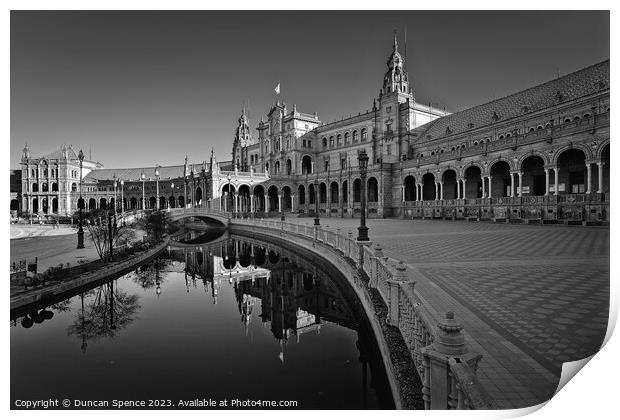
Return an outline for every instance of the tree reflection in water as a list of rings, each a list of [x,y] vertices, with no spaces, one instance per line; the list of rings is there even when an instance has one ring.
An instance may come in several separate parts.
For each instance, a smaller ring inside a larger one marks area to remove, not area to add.
[[[138,294],[129,294],[117,288],[114,280],[95,289],[80,294],[81,308],[77,317],[67,330],[68,335],[80,337],[82,342],[82,350],[85,354],[88,341],[95,342],[104,337],[111,339],[115,338],[118,333],[137,319],[136,314],[141,307],[138,301]],[[85,304],[85,297],[90,297],[89,302]]]
[[[161,294],[161,286],[165,277],[160,274],[167,266],[171,264],[171,260],[162,258],[155,258],[155,259],[135,270],[133,277],[133,281],[145,290],[154,288],[158,296]]]

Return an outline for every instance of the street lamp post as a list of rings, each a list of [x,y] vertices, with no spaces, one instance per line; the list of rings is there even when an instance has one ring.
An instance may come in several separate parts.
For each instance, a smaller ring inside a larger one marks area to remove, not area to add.
[[[143,170],[141,174],[142,186],[142,210],[144,211],[146,210],[145,203],[145,179],[146,177]]]
[[[360,225],[358,228],[358,236],[357,241],[369,241],[368,232],[368,227],[366,227],[366,180],[368,164],[369,158],[364,148],[358,155],[359,168],[361,180],[361,193],[360,202],[361,212]]]
[[[156,202],[156,209],[158,210],[160,209],[160,205],[159,186],[159,180],[160,174],[159,169],[159,165],[157,164],[155,168],[156,186],[156,197],[157,195]]]
[[[114,204],[113,209],[115,214],[117,211],[118,206],[117,195],[117,182],[115,174],[113,177],[114,181],[113,185],[114,187]]]
[[[122,179],[120,180],[121,190],[121,217],[123,222],[123,226],[125,225],[124,212],[124,180]]]
[[[124,180],[122,179],[120,180],[121,190],[121,214],[124,214]]]
[[[174,183],[172,180],[171,185],[171,195],[174,201]],[[170,202],[169,201],[168,206],[170,206]]]
[[[315,214],[314,223],[315,227],[320,225],[319,210],[319,191],[318,176],[318,172],[317,174],[314,185],[315,185]]]
[[[83,226],[82,209],[84,206],[84,201],[82,197],[82,171],[83,165],[84,155],[82,150],[80,150],[78,156],[79,161],[80,165],[80,190],[78,204],[79,212],[79,216],[78,239],[77,249],[84,249],[84,235]]]

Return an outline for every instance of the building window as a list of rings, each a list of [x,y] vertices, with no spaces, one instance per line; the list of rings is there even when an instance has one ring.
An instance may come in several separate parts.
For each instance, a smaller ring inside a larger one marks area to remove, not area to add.
[[[387,145],[387,155],[391,155],[391,145]]]
[[[341,158],[341,169],[346,169],[346,158]]]
[[[352,134],[352,139],[353,143],[357,143],[358,139],[358,135],[357,130],[354,130]]]
[[[324,170],[327,171],[329,170],[329,161],[327,160],[325,161],[324,162]]]
[[[365,128],[364,127],[361,131],[361,139],[362,141],[366,141],[367,139],[367,129]]]

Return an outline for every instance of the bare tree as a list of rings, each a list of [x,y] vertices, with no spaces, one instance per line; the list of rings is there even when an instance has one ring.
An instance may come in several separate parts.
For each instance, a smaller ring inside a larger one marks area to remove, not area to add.
[[[116,222],[116,217],[109,216],[107,219],[103,219],[99,224],[90,223],[87,227],[96,250],[100,258],[103,260],[112,256],[112,251],[118,247],[126,245],[135,238],[135,233],[133,229],[129,227],[120,225]]]

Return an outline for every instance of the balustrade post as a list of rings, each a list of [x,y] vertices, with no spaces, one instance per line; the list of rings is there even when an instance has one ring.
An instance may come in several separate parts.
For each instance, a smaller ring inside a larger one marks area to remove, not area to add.
[[[399,307],[401,288],[403,284],[409,281],[407,273],[407,268],[403,261],[400,261],[396,268],[396,272],[392,280],[388,280],[389,292],[388,312],[387,321],[390,325],[397,327],[399,326],[400,316],[400,309]]]
[[[452,394],[452,386],[450,382],[450,360],[457,356],[460,363],[467,363],[475,373],[477,365],[482,356],[473,352],[469,352],[466,346],[463,332],[463,325],[457,322],[454,318],[454,312],[447,312],[444,320],[440,321],[437,327],[437,335],[432,344],[422,349],[422,354],[424,358],[425,368],[425,372],[430,373],[430,378],[428,382],[430,389],[428,392],[430,399],[429,409],[446,409],[450,408],[450,394]],[[425,375],[425,387],[426,385],[426,373]]]

